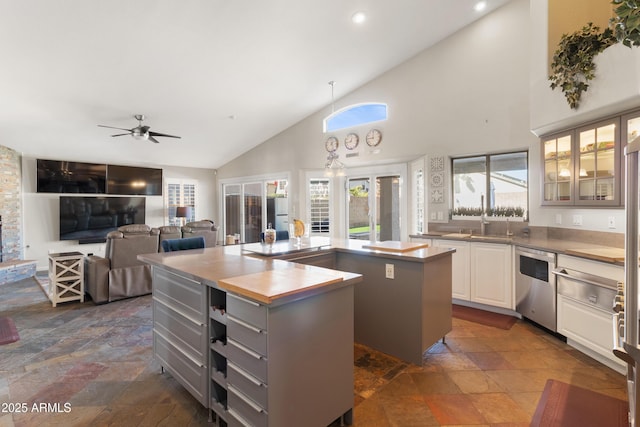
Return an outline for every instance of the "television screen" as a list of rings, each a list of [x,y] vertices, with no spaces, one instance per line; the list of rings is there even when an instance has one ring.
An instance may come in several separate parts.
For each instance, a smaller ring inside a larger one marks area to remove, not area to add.
[[[107,166],[104,164],[99,164],[63,161],[37,159],[37,192],[62,193],[93,193],[102,194],[106,193],[106,174]]]
[[[162,195],[162,169],[135,167],[126,166],[108,165],[107,170],[107,194],[137,195]]]
[[[102,197],[60,196],[60,218],[59,222],[60,230],[60,240],[77,240],[81,243],[94,243],[106,241],[106,235],[120,226],[130,224],[145,224],[145,197]]]

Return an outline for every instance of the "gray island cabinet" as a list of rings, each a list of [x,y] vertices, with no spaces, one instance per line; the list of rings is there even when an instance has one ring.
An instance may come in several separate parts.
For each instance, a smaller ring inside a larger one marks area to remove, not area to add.
[[[367,241],[312,239],[308,243],[280,242],[271,246],[252,244],[143,255],[137,257],[153,266],[154,357],[200,402],[211,410],[218,425],[241,426],[326,426],[338,419],[349,425],[353,420],[353,340],[419,365],[423,352],[451,330],[451,249],[420,247],[406,243],[379,248],[366,246]],[[385,277],[389,263],[393,266],[393,279]]]
[[[277,260],[263,260],[224,253],[215,248],[176,253],[143,255],[139,257],[153,266],[154,355],[164,368],[200,402],[213,411],[217,423],[232,426],[281,426],[286,425],[327,426],[340,417],[347,424],[352,424],[353,392],[353,285],[361,279],[361,275]]]

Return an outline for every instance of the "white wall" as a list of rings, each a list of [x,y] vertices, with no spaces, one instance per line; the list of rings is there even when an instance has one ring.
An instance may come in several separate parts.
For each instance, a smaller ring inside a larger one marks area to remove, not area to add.
[[[529,130],[529,2],[525,0],[514,0],[491,14],[358,89],[335,100],[335,110],[351,104],[375,101],[386,102],[389,106],[389,121],[354,130],[360,135],[359,158],[345,159],[346,152],[342,144],[338,151],[341,160],[349,167],[384,163],[405,162],[425,156],[445,155],[454,156],[525,149],[538,144],[538,140]],[[299,176],[298,171],[323,168],[327,154],[323,146],[327,135],[322,134],[322,119],[332,111],[329,105],[323,109],[219,169],[219,178],[237,177],[276,170],[290,170],[292,177]],[[381,129],[384,136],[378,154],[371,154],[363,140],[366,133],[372,126]],[[338,203],[334,203],[334,218],[342,217]],[[299,182],[292,182],[291,192],[297,195]],[[334,133],[342,140],[349,130]],[[336,95],[339,95],[339,82],[336,82]]]
[[[85,254],[92,253],[96,255],[104,256],[105,244],[87,244],[79,245],[77,241],[59,241],[59,194],[43,193],[36,193],[36,158],[22,157],[23,218],[23,231],[24,259],[37,260],[37,270],[46,270],[48,266],[47,254],[51,252],[59,252],[78,251]],[[218,223],[215,213],[215,190],[216,175],[214,170],[208,169],[189,168],[168,166],[154,166],[163,169],[163,178],[188,179],[197,181],[198,198],[196,202],[198,219],[211,219]],[[154,227],[165,225],[165,204],[163,196],[146,196],[146,222],[149,226]]]
[[[541,150],[539,138],[532,132],[572,126],[638,105],[640,49],[632,51],[619,45],[603,53],[603,63],[598,65],[599,76],[587,95],[582,112],[569,112],[561,92],[551,90],[546,79],[547,1],[514,0],[503,7],[351,93],[342,96],[336,82],[336,110],[351,104],[374,101],[385,102],[389,104],[389,121],[355,130],[362,138],[373,126],[384,131],[380,153],[372,154],[360,144],[360,157],[345,160],[346,151],[342,145],[337,152],[347,167],[396,162],[404,162],[423,157],[445,156],[448,164],[449,157],[529,149],[530,225],[621,232],[624,228],[624,209],[576,209],[541,206]],[[275,170],[288,170],[292,177],[303,176],[305,171],[322,168],[327,154],[323,147],[327,135],[322,133],[322,119],[332,111],[329,105],[219,169],[219,178],[260,174]],[[448,214],[450,194],[448,190],[446,204],[429,205],[427,215],[436,210]],[[290,193],[298,195],[296,203],[301,203],[304,190],[295,179],[290,185]],[[334,218],[338,221],[343,215],[341,204],[334,203]],[[583,226],[572,226],[573,215],[582,215]],[[635,77],[626,92],[618,79],[628,80]],[[608,228],[609,216],[615,217],[616,229]],[[342,141],[350,130],[334,133]],[[304,206],[298,204],[291,208],[303,213]],[[616,61],[621,61],[626,70],[620,70]],[[609,87],[613,88],[614,96],[608,96]]]

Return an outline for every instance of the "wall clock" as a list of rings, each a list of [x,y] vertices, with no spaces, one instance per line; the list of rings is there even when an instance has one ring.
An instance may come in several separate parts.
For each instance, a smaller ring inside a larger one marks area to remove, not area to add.
[[[359,136],[355,133],[349,133],[345,138],[344,142],[345,146],[348,150],[352,150],[356,148],[358,146],[359,142]]]
[[[373,147],[378,146],[382,139],[382,135],[380,131],[376,129],[372,129],[367,133],[366,138],[366,143],[371,147]]]
[[[329,136],[331,137],[328,137],[325,143],[325,147],[326,151],[330,152],[334,152],[337,150],[339,143],[338,139],[334,136]]]

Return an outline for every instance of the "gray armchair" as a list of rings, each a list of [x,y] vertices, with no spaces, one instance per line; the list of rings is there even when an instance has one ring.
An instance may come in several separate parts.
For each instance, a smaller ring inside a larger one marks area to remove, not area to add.
[[[199,236],[203,236],[205,240],[206,247],[212,247],[216,246],[217,242],[217,232],[218,228],[213,221],[209,220],[199,220],[201,221],[190,222],[182,227],[182,237],[185,238]]]
[[[143,295],[151,293],[151,273],[150,266],[139,261],[136,255],[150,253],[157,253],[159,244],[159,230],[143,224],[133,224],[120,227],[108,234],[104,258],[97,256],[90,256],[85,259],[85,285],[87,292],[96,304],[104,303],[135,296]]]

